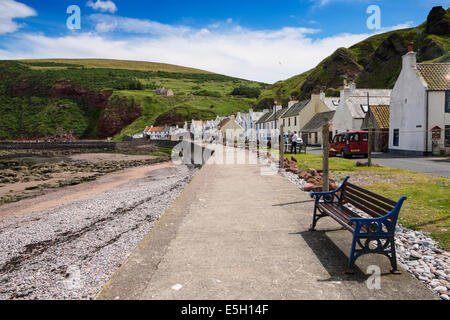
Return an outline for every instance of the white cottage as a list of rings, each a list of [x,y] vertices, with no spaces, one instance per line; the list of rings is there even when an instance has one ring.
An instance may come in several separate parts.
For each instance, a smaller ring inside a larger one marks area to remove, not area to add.
[[[390,113],[390,139],[389,146],[390,152],[420,155],[437,154],[450,154],[450,63],[417,63],[417,55],[410,44],[409,51],[403,57],[403,66],[392,93]],[[433,129],[438,130],[436,135],[431,134]]]
[[[353,83],[349,86],[344,82],[344,88],[341,92],[341,95],[339,101],[339,105],[336,110],[333,120],[333,127],[336,134],[351,131],[357,131],[361,130],[362,125],[368,111],[368,100],[367,96],[369,93],[369,104],[372,106],[389,105],[391,90],[383,89],[357,89],[355,83]]]

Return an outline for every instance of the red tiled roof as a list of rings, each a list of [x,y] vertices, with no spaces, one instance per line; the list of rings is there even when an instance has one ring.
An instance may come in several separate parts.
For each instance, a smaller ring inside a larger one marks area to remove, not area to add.
[[[149,132],[162,132],[166,129],[163,127],[155,127],[151,128]]]
[[[417,65],[417,69],[427,83],[430,90],[436,90],[441,91],[450,90],[450,63],[421,63]]]

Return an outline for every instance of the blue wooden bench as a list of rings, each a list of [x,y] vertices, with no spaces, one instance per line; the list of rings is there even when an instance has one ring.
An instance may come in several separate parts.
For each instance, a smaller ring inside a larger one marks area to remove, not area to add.
[[[354,274],[354,266],[357,259],[364,254],[381,254],[387,256],[390,260],[392,268],[391,272],[395,274],[400,274],[398,270],[394,237],[397,222],[400,211],[404,202],[407,198],[403,197],[397,202],[391,200],[357,186],[349,183],[349,177],[347,177],[339,189],[332,192],[311,193],[311,197],[315,199],[315,204],[313,222],[310,230],[314,231],[319,220],[324,217],[331,217],[353,234],[353,240],[350,255],[349,264],[346,273],[350,274]],[[345,206],[349,204],[352,206]]]

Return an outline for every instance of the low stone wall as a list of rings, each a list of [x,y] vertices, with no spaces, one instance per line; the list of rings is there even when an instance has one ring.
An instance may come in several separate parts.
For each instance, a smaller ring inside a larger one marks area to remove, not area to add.
[[[16,143],[10,142],[0,142],[0,150],[9,150],[7,151],[16,150],[62,150],[85,149],[87,150],[92,149],[116,150],[116,142],[93,141],[93,142],[37,142],[39,143],[27,142]]]
[[[143,145],[150,145],[159,148],[174,148],[180,141],[160,140],[150,140],[143,139],[125,142],[87,141],[89,142],[22,142],[18,143],[10,142],[0,142],[0,150],[5,150],[9,151],[16,150],[105,150],[109,151],[129,149]]]

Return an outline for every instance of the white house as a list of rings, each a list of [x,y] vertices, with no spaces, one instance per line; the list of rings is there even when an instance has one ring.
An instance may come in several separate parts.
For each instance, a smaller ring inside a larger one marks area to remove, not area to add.
[[[168,139],[169,137],[169,131],[167,127],[153,127],[155,126],[148,127],[148,125],[145,129],[143,134],[146,136],[148,136],[150,140],[161,140]]]
[[[417,63],[417,55],[410,44],[409,51],[403,57],[403,64],[402,69],[392,92],[390,104],[390,137],[389,148],[390,152],[424,155],[433,153],[438,154],[450,154],[450,63]],[[438,134],[433,137],[432,130],[437,129]]]
[[[341,92],[339,101],[339,105],[337,108],[332,122],[335,134],[351,131],[357,131],[361,130],[362,125],[368,111],[368,100],[367,96],[369,93],[369,104],[372,106],[385,105],[389,105],[390,100],[391,90],[383,89],[357,89],[355,83],[352,83],[349,87],[345,81],[344,84],[344,88]]]

